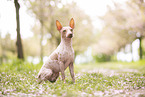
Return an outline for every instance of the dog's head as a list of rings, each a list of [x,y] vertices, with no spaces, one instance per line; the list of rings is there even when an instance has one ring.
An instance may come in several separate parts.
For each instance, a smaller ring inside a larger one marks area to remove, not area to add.
[[[74,19],[72,18],[70,21],[70,23],[68,27],[62,27],[61,23],[57,20],[56,21],[57,30],[60,32],[63,38],[72,38],[73,36],[74,23]]]

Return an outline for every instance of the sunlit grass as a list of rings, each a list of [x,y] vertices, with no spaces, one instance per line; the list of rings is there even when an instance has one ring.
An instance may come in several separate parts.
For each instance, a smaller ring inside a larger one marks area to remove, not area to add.
[[[53,95],[60,96],[69,96],[67,97],[75,96],[73,97],[79,96],[77,97],[83,96],[81,97],[88,96],[98,96],[123,94],[127,94],[130,91],[137,90],[139,89],[144,90],[145,86],[145,64],[141,62],[131,63],[114,62],[112,63],[103,63],[79,65],[75,65],[75,69],[76,83],[74,84],[72,83],[70,75],[68,69],[66,72],[66,82],[65,84],[62,82],[60,76],[58,79],[55,83],[45,82],[38,84],[36,76],[42,64],[33,65],[33,64],[25,62],[13,62],[10,64],[4,64],[0,65],[0,95],[34,95],[32,96],[40,95],[55,96]],[[117,70],[114,75],[105,74],[101,72],[88,72],[96,68],[103,68],[105,71],[106,69],[113,70]],[[122,72],[120,71],[124,69],[122,68],[135,69],[139,71],[137,72],[130,72],[124,71],[126,72]],[[123,67],[121,67],[115,64],[119,64]]]

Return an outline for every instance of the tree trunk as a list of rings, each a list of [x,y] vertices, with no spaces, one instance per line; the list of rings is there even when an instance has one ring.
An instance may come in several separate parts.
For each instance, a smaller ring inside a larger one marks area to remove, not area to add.
[[[140,61],[142,58],[143,53],[142,48],[142,37],[139,37],[139,42],[140,42],[139,47],[139,51]]]
[[[44,5],[43,1],[39,0],[38,2],[40,3],[39,10],[40,15],[39,18],[41,26],[40,31],[41,29],[41,33],[40,44],[40,56],[41,60],[39,61],[43,62],[43,43],[42,45],[44,34],[44,30],[43,32],[44,24],[44,10],[43,7],[44,7],[43,3]]]
[[[16,10],[16,15],[17,29],[17,40],[16,44],[17,48],[17,52],[18,56],[16,56],[20,59],[24,59],[23,53],[23,49],[21,39],[20,31],[20,27],[19,14],[20,4],[19,6],[18,0],[14,0],[14,2]]]
[[[0,44],[1,52],[3,53],[2,42],[1,33],[0,31]],[[2,60],[3,56],[4,55],[2,54],[0,58],[0,64],[4,63],[3,62],[3,58]]]
[[[40,21],[41,25],[41,33],[40,46],[40,52],[41,62],[43,62],[43,47],[42,43],[44,34],[43,29],[44,24],[43,26],[43,21],[44,20]]]
[[[132,47],[132,43],[130,43],[130,48],[131,52],[132,62],[134,61],[133,58],[133,52]]]

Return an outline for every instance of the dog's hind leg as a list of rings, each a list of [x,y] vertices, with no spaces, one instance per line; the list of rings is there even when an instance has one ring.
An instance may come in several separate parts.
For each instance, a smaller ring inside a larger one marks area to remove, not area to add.
[[[41,81],[39,82],[46,81],[52,76],[52,70],[51,69],[43,68],[42,68],[39,73],[38,75],[38,79]]]
[[[53,72],[52,76],[49,78],[49,81],[52,83],[56,81],[59,76],[59,72]]]

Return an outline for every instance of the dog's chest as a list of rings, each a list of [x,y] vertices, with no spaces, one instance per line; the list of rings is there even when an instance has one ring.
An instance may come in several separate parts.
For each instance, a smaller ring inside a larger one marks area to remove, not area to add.
[[[73,62],[74,60],[74,51],[72,47],[67,47],[63,46],[65,47],[60,48],[60,52],[58,52],[58,56],[60,60],[60,61],[64,62],[68,61]]]

